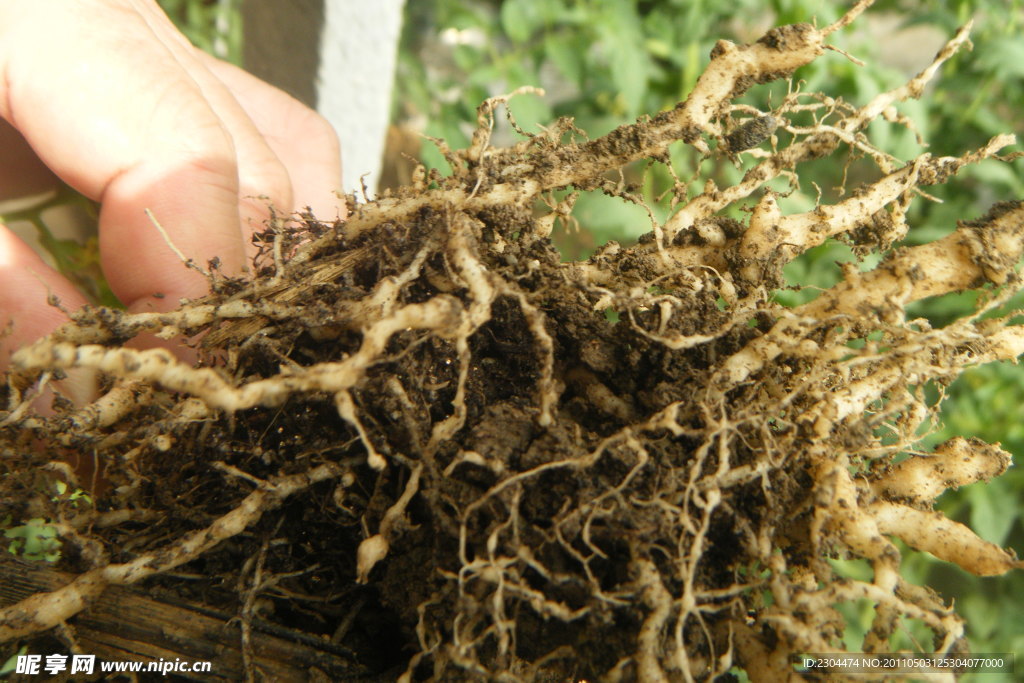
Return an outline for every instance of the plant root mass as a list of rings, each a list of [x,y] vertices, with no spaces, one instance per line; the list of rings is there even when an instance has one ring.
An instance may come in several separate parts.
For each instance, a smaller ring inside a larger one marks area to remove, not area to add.
[[[915,620],[933,633],[925,652],[965,652],[964,622],[936,592],[900,577],[901,552],[925,551],[981,576],[1020,567],[1017,557],[932,509],[942,491],[999,475],[1010,465],[1008,453],[972,438],[955,438],[926,453],[914,447],[939,410],[934,395],[970,365],[1016,358],[1024,349],[1024,329],[991,314],[1021,287],[1015,268],[1024,249],[1024,204],[1001,203],[934,242],[893,248],[908,234],[907,208],[967,165],[997,158],[1015,139],[1006,134],[958,157],[895,159],[869,142],[866,126],[878,118],[903,126],[894,108],[922,88],[967,41],[967,26],[952,37],[930,66],[905,85],[858,106],[792,86],[781,106],[765,112],[734,103],[749,87],[783,78],[825,52],[828,38],[865,8],[862,2],[834,26],[783,25],[749,46],[720,41],[691,95],[676,107],[591,140],[564,119],[506,149],[490,145],[501,97],[482,104],[471,146],[455,152],[439,142],[453,172],[421,171],[414,184],[362,205],[350,198],[348,221],[326,224],[309,215],[276,217],[254,238],[261,247],[250,280],[211,275],[211,294],[165,314],[86,308],[55,333],[17,352],[0,398],[1,516],[52,519],[62,542],[62,567],[78,575],[64,588],[0,609],[0,641],[32,637],[72,619],[111,585],[157,584],[240,615],[310,632],[345,646],[366,676],[408,680],[708,680],[739,668],[754,680],[786,680],[794,653],[843,651],[843,605],[867,600],[875,613],[861,650],[885,653],[902,620]],[[615,171],[630,163],[669,164],[672,143],[690,149],[696,184],[677,178],[668,215],[633,247],[609,243],[584,262],[563,262],[550,237],[556,223],[568,225],[577,194],[592,191],[643,204]],[[847,264],[840,282],[800,306],[779,304],[783,265],[830,238],[845,240],[858,255],[885,254],[873,269]],[[784,187],[799,182],[803,163],[831,154],[849,154],[874,165],[874,178],[831,203],[787,214]],[[58,398],[52,416],[33,412],[39,390],[74,369],[93,369],[102,378],[102,396],[83,408]],[[906,305],[926,297],[971,289],[982,291],[976,312],[938,329],[906,315]],[[59,459],[68,454],[96,461],[105,481],[86,505],[54,492],[54,479],[93,490]],[[193,368],[163,350],[134,350],[124,344],[141,333],[194,341],[201,361]],[[724,188],[699,173],[724,161],[746,169],[740,181]],[[836,559],[866,561],[869,578],[846,577]]]

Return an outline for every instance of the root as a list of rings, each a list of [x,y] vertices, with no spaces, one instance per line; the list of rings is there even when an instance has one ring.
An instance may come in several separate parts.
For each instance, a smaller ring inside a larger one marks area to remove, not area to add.
[[[9,607],[0,609],[0,641],[4,642],[50,629],[84,609],[109,585],[130,585],[147,577],[167,572],[200,556],[223,541],[233,537],[258,520],[264,512],[280,504],[284,499],[301,491],[318,482],[338,476],[341,472],[337,466],[326,464],[307,472],[260,483],[260,488],[249,495],[236,507],[206,528],[187,534],[171,545],[141,555],[127,563],[111,564],[88,571],[60,589],[47,594],[38,594]],[[219,464],[230,474],[235,469]]]
[[[323,224],[309,216],[277,221],[262,234],[252,280],[214,278],[211,294],[168,313],[135,314],[96,308],[76,312],[72,322],[14,355],[0,419],[5,514],[52,519],[78,563],[79,576],[66,587],[0,610],[0,640],[40,633],[71,618],[110,585],[138,582],[193,562],[212,584],[243,586],[236,607],[249,620],[259,592],[275,596],[291,619],[340,638],[384,628],[363,613],[377,603],[398,625],[380,658],[406,667],[404,678],[706,680],[739,666],[756,681],[790,677],[794,653],[843,651],[842,605],[866,599],[876,606],[863,651],[888,652],[901,618],[916,620],[933,632],[933,654],[963,652],[963,622],[938,596],[901,578],[898,540],[982,576],[1022,567],[1017,557],[932,509],[943,491],[1001,475],[1010,455],[973,438],[956,438],[925,454],[916,444],[939,407],[925,399],[925,387],[943,387],[972,365],[1016,358],[1024,351],[1024,328],[993,313],[1022,287],[1016,268],[1024,250],[1024,203],[1004,202],[928,245],[896,247],[911,229],[907,209],[969,164],[1005,161],[1010,134],[956,157],[918,156],[902,166],[865,134],[872,120],[907,125],[896,105],[920,94],[942,64],[968,43],[965,26],[913,80],[858,107],[818,94],[791,92],[777,112],[732,103],[753,84],[784,78],[826,51],[826,38],[871,4],[863,1],[838,22],[821,30],[805,24],[775,28],[751,46],[719,42],[691,95],[676,108],[579,143],[571,121],[561,121],[505,150],[490,146],[497,97],[483,103],[469,150],[443,149],[453,173],[421,172],[421,184],[349,210],[347,223]],[[750,168],[736,185],[673,198],[673,213],[636,246],[608,245],[585,263],[563,263],[549,240],[554,219],[568,220],[578,192],[597,190],[638,202],[603,175],[637,159],[660,160],[677,141]],[[797,184],[805,162],[837,151],[842,143],[877,164],[876,178],[836,203],[789,215],[768,182],[783,177]],[[885,255],[871,271],[845,265],[842,281],[804,305],[785,309],[773,296],[788,261],[835,237],[852,240],[857,253]],[[73,480],[71,467],[40,466],[66,450],[95,456],[111,486],[88,515],[51,491],[56,471]],[[86,408],[36,416],[30,402],[38,387],[74,367],[100,372],[105,393]],[[983,292],[977,312],[939,329],[906,316],[909,303],[963,289]],[[164,350],[135,350],[124,344],[141,333],[195,340],[201,364],[188,366]],[[843,577],[837,558],[867,560],[870,579]],[[775,130],[791,137],[783,149],[758,148]],[[746,223],[723,213],[750,201]],[[283,541],[269,544],[253,531],[269,529]],[[258,555],[251,581],[237,569]],[[317,582],[299,578],[315,562]]]

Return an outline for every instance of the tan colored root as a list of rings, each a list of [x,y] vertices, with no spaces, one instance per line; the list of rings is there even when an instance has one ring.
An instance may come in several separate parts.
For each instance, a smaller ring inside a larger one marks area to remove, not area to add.
[[[575,629],[633,620],[637,625],[608,675],[645,680],[698,680],[741,666],[757,681],[791,675],[792,653],[834,651],[844,631],[838,605],[869,599],[876,610],[862,649],[884,653],[902,615],[932,629],[938,654],[960,648],[964,624],[940,599],[900,578],[901,553],[891,537],[983,576],[1021,567],[1017,557],[931,509],[943,491],[999,476],[1009,465],[1008,453],[973,439],[954,439],[925,454],[913,445],[936,409],[922,399],[924,385],[949,382],[974,364],[1016,359],[1024,350],[1024,327],[984,316],[1021,287],[1015,266],[1024,252],[1024,204],[1004,203],[931,244],[896,249],[868,273],[847,264],[841,281],[808,303],[788,310],[770,298],[785,264],[825,240],[873,227],[869,249],[885,253],[908,233],[907,210],[927,186],[950,181],[965,165],[995,160],[1016,139],[1006,134],[958,157],[920,156],[900,167],[863,132],[878,117],[904,126],[896,104],[921,93],[941,65],[968,42],[966,27],[911,81],[858,108],[818,95],[790,94],[773,120],[794,139],[784,150],[757,151],[729,142],[729,115],[755,120],[767,114],[731,102],[753,84],[787,76],[825,51],[825,39],[871,4],[863,1],[832,27],[783,26],[748,47],[720,41],[690,97],[674,109],[587,142],[562,143],[573,124],[564,121],[503,151],[490,146],[497,97],[481,105],[472,146],[463,152],[442,148],[454,171],[398,193],[354,210],[345,225],[311,227],[311,236],[273,235],[271,274],[252,282],[216,283],[223,291],[164,315],[88,310],[52,335],[17,352],[1,424],[45,435],[69,424],[56,444],[87,444],[102,456],[127,464],[118,494],[128,496],[146,476],[133,469],[147,452],[173,457],[173,425],[229,423],[286,401],[327,401],[368,468],[367,490],[396,475],[403,484],[378,503],[380,519],[363,510],[361,540],[351,553],[354,581],[370,585],[393,558],[414,513],[447,521],[434,530],[459,551],[432,575],[436,591],[415,606],[418,645],[404,679],[433,659],[436,675],[515,676],[564,657],[564,648],[521,662],[518,617]],[[546,251],[555,218],[568,219],[576,194],[555,202],[551,189],[599,189],[628,200],[603,174],[640,158],[659,159],[679,139],[705,154],[757,160],[735,186],[675,197],[674,212],[648,241],[630,248],[611,243],[584,263],[560,264]],[[63,589],[0,611],[0,639],[38,633],[80,611],[109,584],[134,582],[191,561],[251,525],[281,500],[347,471],[331,461],[263,480],[227,464],[220,469],[258,487],[210,526],[126,563],[93,568]],[[837,149],[846,142],[878,165],[880,177],[841,202],[786,216],[767,182],[800,176],[799,164]],[[29,415],[30,396],[56,373],[73,368],[94,368],[111,381],[103,397],[61,419]],[[938,330],[905,315],[908,303],[967,288],[986,291],[978,312]],[[481,347],[510,346],[531,385],[495,405],[480,405],[487,378]],[[119,343],[144,331],[168,338],[202,335],[215,367],[190,367],[163,350],[134,351]],[[529,451],[508,455],[483,437],[492,408],[527,421]],[[167,405],[168,421],[135,430],[130,446],[107,433],[150,405]],[[868,581],[841,577],[827,559],[864,558],[873,568]],[[760,192],[746,225],[723,220],[723,212]],[[237,362],[242,350],[262,344],[272,349],[256,372]],[[566,502],[540,524],[534,519],[551,486]],[[388,397],[383,417],[367,406],[371,385]],[[634,396],[619,368],[649,373]],[[425,347],[438,368],[400,364]],[[628,529],[626,546],[608,544],[608,529]],[[794,126],[785,115],[813,112],[814,125]],[[379,273],[371,284],[347,277],[354,271]],[[129,510],[114,510],[109,523],[133,518]],[[553,209],[547,216],[532,216],[540,199]],[[308,342],[309,362],[291,350]],[[725,566],[709,568],[710,548]],[[322,286],[337,300],[316,299]]]
[[[1024,567],[1024,562],[1019,561],[1014,554],[979,538],[966,526],[948,519],[941,513],[934,511],[924,511],[892,503],[878,501],[868,506],[868,513],[877,521],[880,532],[897,536],[913,548],[931,553],[942,560],[955,563],[965,570],[978,576],[991,576],[1004,574],[1009,570]]]
[[[1010,454],[996,446],[989,445],[978,440],[956,437],[936,447],[933,453],[910,458],[894,466],[883,475],[870,483],[875,496],[891,501],[906,501],[918,505],[929,505],[946,490],[993,478],[1005,472],[1011,462]]]

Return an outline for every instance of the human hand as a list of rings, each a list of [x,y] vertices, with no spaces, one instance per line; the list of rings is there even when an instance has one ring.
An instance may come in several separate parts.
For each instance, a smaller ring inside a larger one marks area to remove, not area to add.
[[[149,208],[181,252],[201,265],[218,256],[224,274],[240,274],[253,248],[248,237],[267,217],[267,200],[280,211],[309,207],[325,220],[343,216],[344,206],[332,192],[340,188],[340,155],[336,136],[326,121],[294,99],[237,68],[201,53],[180,34],[153,0],[0,0],[0,118],[0,184],[0,200],[47,190],[59,179],[100,204],[99,241],[102,269],[113,291],[131,312],[173,309],[180,298],[201,297],[209,287],[203,275],[187,269],[144,214]],[[64,313],[46,303],[53,293],[67,311],[85,304],[83,296],[4,226],[0,224],[0,329],[13,322],[9,335],[0,338],[0,370],[7,366],[11,351],[47,333],[67,320]]]

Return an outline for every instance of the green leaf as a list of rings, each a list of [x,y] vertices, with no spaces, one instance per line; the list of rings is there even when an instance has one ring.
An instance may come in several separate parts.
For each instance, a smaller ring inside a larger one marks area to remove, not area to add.
[[[622,0],[606,3],[601,23],[598,29],[602,47],[606,50],[612,82],[616,91],[617,99],[625,110],[625,116],[634,117],[640,113],[649,78],[649,58],[646,51],[644,35],[633,3]]]
[[[56,561],[60,556],[61,543],[57,536],[57,529],[42,518],[33,518],[23,525],[7,529],[3,533],[5,538],[13,539],[8,548],[9,551],[31,561],[45,560],[51,562]]]
[[[506,0],[501,4],[500,17],[502,26],[511,40],[517,43],[524,43],[529,40],[532,34],[537,28],[540,17],[535,4],[531,2],[520,0]]]
[[[584,56],[586,52],[586,46],[582,43],[580,34],[566,34],[562,35],[550,34],[544,38],[544,49],[545,55],[569,83],[576,85],[582,84],[584,71]]]
[[[1006,488],[1001,480],[996,480],[983,484],[973,485],[967,489],[966,494],[971,503],[970,525],[979,536],[985,540],[1000,545],[1004,543],[1018,515],[1016,498]]]
[[[1015,36],[1001,39],[986,41],[984,50],[979,57],[979,66],[992,71],[1000,80],[1008,80],[1024,76],[1024,46],[1019,37]]]
[[[995,185],[1006,189],[1007,193],[1019,195],[1024,193],[1024,184],[1015,169],[1010,164],[986,161],[965,169],[964,177],[976,178],[991,190]]]
[[[624,241],[633,240],[652,229],[648,215],[643,208],[602,194],[592,192],[583,194],[577,202],[573,215],[584,229],[592,233],[601,245],[610,240]]]

